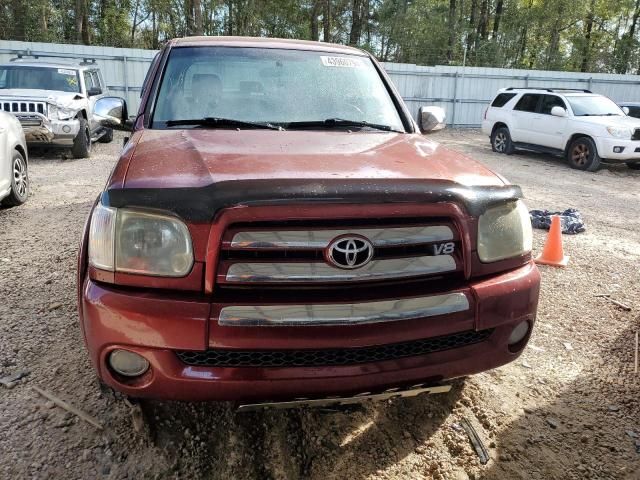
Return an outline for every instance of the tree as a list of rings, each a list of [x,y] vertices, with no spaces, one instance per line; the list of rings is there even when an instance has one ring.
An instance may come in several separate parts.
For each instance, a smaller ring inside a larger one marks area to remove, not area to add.
[[[80,43],[125,47],[158,48],[170,38],[192,35],[250,35],[319,40],[354,45],[370,51],[383,60],[423,64],[459,64],[492,66],[625,73],[640,70],[640,0],[143,0],[0,0],[0,38],[32,41]]]

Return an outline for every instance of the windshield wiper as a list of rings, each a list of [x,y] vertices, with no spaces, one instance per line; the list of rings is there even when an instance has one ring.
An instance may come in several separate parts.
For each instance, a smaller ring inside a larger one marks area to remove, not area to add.
[[[235,127],[253,128],[279,130],[285,130],[281,127],[267,122],[253,122],[227,118],[215,117],[206,117],[199,119],[193,119],[171,120],[166,121],[166,126],[170,127],[175,126],[187,126],[192,125],[192,126],[215,127],[224,127],[228,126]]]
[[[353,127],[370,128],[390,132],[405,133],[390,127],[392,126],[387,125],[371,123],[364,121],[360,121],[337,118],[330,118],[323,120],[290,122],[286,124],[288,129],[295,128],[310,128],[319,127],[323,128],[346,127]]]

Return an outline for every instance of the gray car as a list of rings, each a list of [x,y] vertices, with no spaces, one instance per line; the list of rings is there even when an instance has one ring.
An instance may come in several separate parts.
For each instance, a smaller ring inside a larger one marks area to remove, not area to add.
[[[9,63],[0,65],[0,109],[14,114],[22,125],[27,142],[31,145],[44,145],[56,147],[70,148],[74,158],[84,158],[90,156],[91,146],[93,141],[110,142],[113,137],[112,130],[101,126],[93,119],[93,107],[96,101],[107,93],[103,78],[97,65],[92,62],[77,63],[29,61],[17,58]]]

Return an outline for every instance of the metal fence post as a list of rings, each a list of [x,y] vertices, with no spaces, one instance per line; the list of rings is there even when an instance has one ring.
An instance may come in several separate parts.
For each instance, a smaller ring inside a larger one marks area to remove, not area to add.
[[[451,126],[455,127],[456,115],[457,92],[458,82],[459,72],[457,71],[456,70],[454,77],[453,101]]]
[[[592,91],[592,85],[593,77],[589,77],[588,82],[588,90]]]
[[[525,88],[528,88],[529,84],[529,74],[525,75],[524,79],[525,83]]]
[[[124,83],[125,97],[127,100],[127,102],[129,102],[129,98],[128,96],[129,92],[128,73],[128,69],[127,56],[123,56],[123,79]]]

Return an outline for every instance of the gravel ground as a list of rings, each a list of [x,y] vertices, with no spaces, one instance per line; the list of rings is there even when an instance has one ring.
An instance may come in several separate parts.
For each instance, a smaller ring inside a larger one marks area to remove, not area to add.
[[[537,154],[495,155],[479,132],[448,130],[434,136],[453,149],[469,153],[523,187],[529,208],[552,209],[578,208],[584,215],[588,231],[575,236],[564,236],[565,252],[572,257],[567,269],[541,268],[543,282],[538,321],[530,345],[517,362],[456,384],[449,394],[392,401],[339,412],[300,409],[290,411],[235,414],[227,404],[145,403],[143,428],[120,396],[99,388],[85,351],[76,317],[74,272],[78,241],[86,214],[114,164],[122,136],[109,145],[96,144],[91,160],[64,160],[54,153],[31,156],[32,197],[24,206],[0,211],[0,377],[27,370],[30,374],[9,388],[0,386],[0,478],[64,478],[361,479],[463,479],[640,478],[640,375],[633,372],[634,335],[640,328],[640,220],[640,173],[623,167],[608,167],[594,174],[571,170],[559,159]],[[99,419],[106,426],[102,433],[33,392],[31,384],[50,391]],[[482,467],[459,423],[464,417],[474,424],[490,453],[491,460]],[[633,308],[629,313],[596,294],[605,293]],[[535,250],[541,250],[544,232],[535,232]]]

